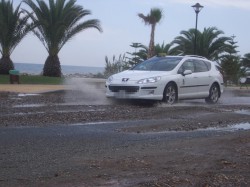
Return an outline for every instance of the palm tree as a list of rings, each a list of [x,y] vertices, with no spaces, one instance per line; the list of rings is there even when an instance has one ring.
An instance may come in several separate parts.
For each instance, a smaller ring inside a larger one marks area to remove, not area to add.
[[[20,10],[21,3],[19,4],[15,10],[14,10],[13,6],[13,2],[2,0],[0,2],[0,51],[2,56],[0,60],[0,74],[9,74],[9,70],[14,69],[14,65],[13,62],[10,57],[12,53],[16,47],[32,28],[32,24],[28,24],[28,16],[22,15],[25,13],[24,12]]]
[[[175,55],[175,51],[174,51],[171,49],[172,45],[173,44],[167,44],[165,45],[163,41],[162,45],[159,44],[155,45],[155,53],[158,54],[173,55]]]
[[[33,0],[23,0],[31,9],[35,13],[29,14],[37,28],[33,30],[34,33],[42,43],[45,47],[49,55],[46,60],[44,66],[43,71],[43,75],[46,76],[61,77],[61,67],[60,62],[58,56],[59,51],[61,50],[63,46],[77,34],[84,30],[91,28],[94,28],[101,32],[102,30],[99,20],[95,19],[88,20],[83,22],[79,23],[80,19],[84,18],[86,16],[91,14],[90,11],[80,6],[75,4],[77,0],[69,0],[67,3],[66,0],[49,0],[48,4],[43,0],[36,0],[36,4]]]
[[[223,53],[228,52],[232,52],[232,47],[229,42],[233,39],[231,37],[227,37],[221,36],[224,32],[220,30],[219,30],[215,27],[210,27],[208,28],[204,28],[203,32],[197,31],[197,55],[203,56],[209,59],[213,60],[217,60],[222,57],[221,56]],[[193,54],[193,51],[195,39],[195,29],[191,29],[187,31],[182,31],[179,33],[183,36],[180,36],[176,37],[172,43],[176,45],[173,49],[175,52],[181,55],[189,55]]]
[[[150,25],[151,27],[151,31],[149,47],[148,53],[147,57],[149,58],[155,55],[154,48],[154,39],[156,24],[162,19],[163,15],[162,10],[157,8],[152,8],[154,9],[151,9],[150,13],[146,16],[141,13],[138,14],[139,17],[143,19],[143,20],[146,25]]]
[[[195,40],[195,29],[190,29],[187,31],[182,31],[180,32],[181,36],[177,36],[172,42],[173,43],[171,44],[176,46],[172,49],[179,55],[188,55],[193,53],[194,44]],[[200,31],[197,30],[197,34],[198,36],[201,35]]]

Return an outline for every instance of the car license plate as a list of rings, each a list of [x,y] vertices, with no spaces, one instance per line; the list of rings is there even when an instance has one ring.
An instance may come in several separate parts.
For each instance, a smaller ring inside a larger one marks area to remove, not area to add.
[[[120,99],[125,98],[127,97],[127,96],[126,92],[124,91],[126,90],[120,90],[120,91],[116,93],[116,97],[118,98],[122,98]]]

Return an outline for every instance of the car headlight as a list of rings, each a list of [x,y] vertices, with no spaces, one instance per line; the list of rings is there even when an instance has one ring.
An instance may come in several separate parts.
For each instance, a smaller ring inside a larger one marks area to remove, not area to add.
[[[111,83],[113,80],[113,76],[110,76],[107,80],[108,83]]]
[[[160,79],[161,81],[161,77],[159,76],[155,77],[153,77],[139,80],[137,83],[140,84],[154,83],[159,81]]]

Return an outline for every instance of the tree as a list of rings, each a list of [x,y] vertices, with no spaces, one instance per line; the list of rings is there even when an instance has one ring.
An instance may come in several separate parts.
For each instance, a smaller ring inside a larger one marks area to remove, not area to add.
[[[160,54],[171,55],[175,55],[175,51],[174,51],[171,49],[172,45],[173,44],[167,44],[165,45],[163,41],[162,45],[159,44],[155,45],[155,52],[157,55]]]
[[[232,48],[232,47],[229,43],[230,40],[231,42],[231,37],[220,36],[225,33],[224,32],[220,30],[219,30],[215,27],[211,27],[207,28],[204,28],[203,32],[197,31],[197,55],[203,56],[211,60],[219,60],[225,52],[229,52]],[[192,55],[193,53],[195,38],[195,29],[190,29],[187,31],[182,31],[180,32],[181,36],[176,37],[172,43],[173,45],[177,45],[172,49],[176,53],[180,55]]]
[[[241,60],[243,66],[250,68],[250,53],[246,53],[248,54],[245,54],[243,58]]]
[[[224,77],[224,80],[226,84],[229,82],[236,84],[238,84],[238,81],[240,77],[244,76],[245,72],[245,69],[242,65],[240,61],[240,57],[237,53],[237,42],[234,41],[235,36],[233,36],[229,42],[230,47],[228,49],[228,54],[223,55],[221,59],[221,65]]]
[[[137,53],[138,59],[139,57],[139,62],[141,62],[147,60],[148,48],[146,45],[141,44],[140,47],[139,51]]]
[[[149,58],[155,55],[154,46],[154,39],[156,24],[162,19],[163,15],[162,10],[157,8],[152,8],[154,9],[151,9],[150,13],[146,16],[141,13],[138,14],[139,17],[143,20],[146,25],[150,25],[151,26],[151,30],[150,41],[148,51],[147,57]]]
[[[244,76],[245,70],[241,65],[240,62],[240,58],[239,56],[229,55],[225,55],[221,60],[221,66],[223,71],[224,79],[225,84],[228,84],[228,82],[235,83],[233,84],[238,84],[238,81],[241,76]]]
[[[105,64],[106,62],[104,73],[104,77],[107,78],[112,75],[114,74],[122,71],[129,68],[128,65],[127,61],[126,63],[126,58],[125,54],[123,55],[119,55],[119,57],[117,60],[114,54],[113,57],[113,62],[110,61],[106,55],[105,58]]]
[[[94,28],[101,32],[102,30],[99,20],[95,19],[88,20],[83,22],[79,23],[80,20],[86,16],[92,13],[88,10],[75,4],[77,0],[69,0],[67,3],[66,0],[49,0],[47,5],[44,0],[36,0],[36,4],[33,0],[24,0],[25,3],[31,8],[34,13],[29,14],[37,28],[33,30],[34,33],[42,43],[48,52],[48,56],[45,62],[43,70],[43,75],[46,76],[61,77],[61,67],[58,55],[63,46],[77,34],[85,30],[90,28]]]
[[[0,60],[0,74],[9,74],[9,70],[14,69],[14,65],[13,62],[10,57],[12,53],[16,47],[26,35],[30,32],[32,28],[32,24],[28,24],[28,17],[27,15],[25,16],[23,11],[20,10],[21,3],[20,3],[15,10],[13,7],[13,2],[2,0],[0,2],[0,51],[2,56]]]
[[[147,60],[148,49],[149,48],[144,45],[140,43],[132,43],[131,47],[135,48],[135,52],[132,53],[128,52],[126,52],[132,56],[133,57],[129,58],[128,64],[129,62],[130,67],[132,67],[137,64],[143,61]],[[162,45],[158,44],[154,46],[156,56],[157,54],[163,53],[167,55],[175,55],[174,51],[172,51],[171,47],[173,46],[170,44],[166,44],[165,46],[164,41]]]
[[[148,51],[146,46],[145,46],[140,43],[131,43],[133,44],[129,46],[133,48],[134,48],[134,52],[130,53],[132,52],[127,52],[127,54],[131,55],[131,58],[127,58],[129,59],[128,63],[129,67],[132,67],[137,64],[147,59],[147,51]]]

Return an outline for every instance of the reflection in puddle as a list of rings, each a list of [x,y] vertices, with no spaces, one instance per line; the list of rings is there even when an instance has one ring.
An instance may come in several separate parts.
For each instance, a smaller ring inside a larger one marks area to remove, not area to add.
[[[28,113],[19,112],[19,113],[5,114],[1,115],[4,116],[25,116],[37,114],[43,114],[46,112],[26,112]]]
[[[236,124],[223,127],[212,127],[196,129],[190,131],[186,131],[180,130],[181,131],[176,130],[172,131],[172,130],[167,131],[151,132],[139,133],[142,134],[162,134],[169,133],[167,134],[176,133],[185,133],[202,132],[214,132],[212,131],[219,132],[233,132],[237,131],[250,130],[250,123],[238,123],[240,124]]]
[[[203,129],[197,129],[197,131],[206,131],[204,130],[213,131],[231,131],[246,130],[250,130],[250,123],[241,123],[237,124],[224,127],[211,127]]]
[[[249,130],[250,128],[250,123],[239,123],[241,124],[237,124],[233,126],[231,126],[231,129],[245,130]]]
[[[235,111],[235,113],[239,114],[250,115],[250,111],[248,110],[237,110],[239,111]]]
[[[71,126],[84,126],[87,125],[85,126],[92,125],[99,125],[110,124],[114,124],[118,122],[106,121],[101,121],[99,122],[93,122],[79,123],[68,125]]]
[[[44,104],[26,104],[24,105],[16,105],[12,107],[15,108],[22,108],[35,107],[39,107],[48,106]]]
[[[28,113],[14,113],[14,115],[27,115],[40,114],[44,114],[46,112],[30,112]]]
[[[36,96],[41,94],[18,94],[18,97],[33,96]]]
[[[103,109],[95,109],[81,110],[76,109],[74,110],[60,110],[55,112],[60,113],[65,113],[80,112],[103,112],[107,110]]]

